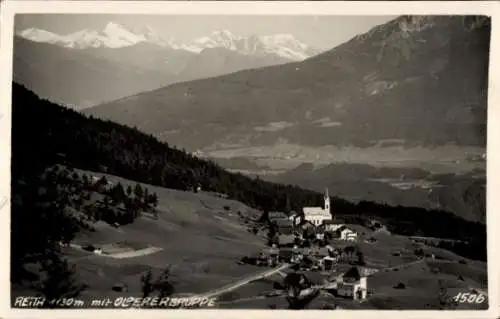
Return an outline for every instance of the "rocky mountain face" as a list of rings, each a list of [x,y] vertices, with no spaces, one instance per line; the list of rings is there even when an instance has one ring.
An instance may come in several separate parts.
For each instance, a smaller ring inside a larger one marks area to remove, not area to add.
[[[242,71],[219,77],[175,84],[88,109],[87,113],[137,127],[181,147],[194,150],[220,143],[232,145],[271,145],[283,142],[302,145],[351,145],[366,147],[387,143],[405,146],[433,146],[447,144],[485,146],[486,139],[487,79],[489,56],[490,21],[481,17],[439,16],[402,16],[370,30],[331,50],[299,62]]]
[[[45,98],[80,109],[117,99],[144,91],[149,91],[174,83],[221,75],[247,69],[279,64],[304,59],[319,52],[300,42],[290,35],[241,37],[232,34],[228,31],[216,31],[208,36],[184,43],[171,38],[163,38],[149,26],[138,30],[130,30],[116,23],[109,23],[102,31],[87,29],[65,35],[61,35],[45,30],[33,28],[22,30],[16,36],[14,46],[14,72],[15,80],[33,90]]]

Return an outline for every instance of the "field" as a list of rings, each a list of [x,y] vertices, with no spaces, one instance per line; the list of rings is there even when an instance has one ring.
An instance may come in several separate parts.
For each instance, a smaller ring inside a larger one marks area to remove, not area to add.
[[[217,147],[201,150],[205,156],[228,160],[232,158],[248,159],[252,161],[253,166],[258,165],[263,168],[259,170],[254,167],[237,167],[240,169],[256,174],[263,170],[269,173],[277,173],[292,169],[304,163],[312,163],[318,166],[328,165],[334,163],[353,163],[387,167],[418,167],[436,173],[451,173],[472,171],[475,167],[484,168],[484,163],[466,161],[466,154],[481,154],[485,152],[484,148],[449,145],[432,148],[418,147],[407,148],[399,146],[374,146],[365,148],[351,147],[344,147],[340,148],[335,146],[308,147],[303,145],[295,145],[284,142],[269,146],[260,146],[250,147],[242,145],[234,145],[230,147]],[[235,169],[236,167],[229,167]]]
[[[247,216],[258,216],[254,210],[238,202],[218,198],[201,193],[191,193],[145,185],[151,191],[158,195],[159,220],[155,220],[148,217],[141,217],[133,223],[116,228],[100,222],[95,225],[96,232],[84,231],[78,234],[74,242],[80,245],[104,245],[125,246],[137,249],[154,246],[163,250],[139,257],[117,259],[106,256],[101,256],[67,247],[68,258],[75,263],[79,279],[90,286],[85,293],[93,296],[98,295],[107,296],[115,294],[111,289],[116,284],[125,284],[129,287],[127,294],[140,295],[140,277],[150,267],[157,273],[169,266],[171,267],[171,277],[177,292],[204,292],[231,282],[245,275],[259,271],[258,267],[235,264],[242,257],[265,247],[263,239],[248,232],[247,227],[238,215],[238,211]],[[106,174],[107,179],[114,183],[120,182],[125,186],[136,183]]]

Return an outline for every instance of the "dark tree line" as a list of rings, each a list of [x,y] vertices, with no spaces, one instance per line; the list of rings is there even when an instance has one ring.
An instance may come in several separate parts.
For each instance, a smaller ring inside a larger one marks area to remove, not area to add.
[[[21,86],[13,84],[13,123],[12,162],[23,171],[30,168],[32,159],[37,158],[44,162],[53,164],[59,160],[57,154],[64,153],[67,165],[93,171],[101,171],[144,183],[182,190],[191,190],[194,185],[199,185],[205,190],[226,194],[231,198],[258,209],[270,211],[302,210],[303,206],[316,206],[322,204],[322,194],[290,185],[278,184],[250,178],[241,174],[228,172],[212,161],[198,158],[181,150],[176,149],[139,130],[103,120],[85,116],[77,112],[41,99]],[[447,211],[426,209],[413,207],[396,207],[368,202],[352,203],[335,197],[332,201],[332,210],[345,216],[349,216],[354,219],[363,220],[368,216],[375,217],[388,225],[390,232],[407,235],[419,235],[467,240],[474,239],[474,249],[485,250],[486,234],[485,225],[464,220]]]

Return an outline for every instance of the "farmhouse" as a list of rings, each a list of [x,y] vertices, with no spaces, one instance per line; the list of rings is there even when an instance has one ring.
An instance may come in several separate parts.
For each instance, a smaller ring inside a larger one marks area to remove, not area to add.
[[[294,211],[292,211],[288,217],[288,219],[292,221],[295,226],[299,226],[302,221],[301,215]]]
[[[335,233],[337,238],[341,240],[352,241],[356,241],[358,236],[358,234],[353,230],[344,226],[342,226],[336,230]]]
[[[328,189],[327,189],[324,196],[324,207],[303,207],[304,220],[312,223],[313,225],[318,226],[322,225],[325,220],[331,220],[332,216],[330,212],[330,199],[328,193]]]
[[[340,277],[337,280],[337,293],[339,296],[351,298],[355,300],[361,301],[366,299],[367,293],[367,277],[363,270],[357,267],[353,267]]]
[[[279,252],[279,259],[282,261],[292,263],[299,263],[303,258],[304,257],[301,251],[296,249],[280,249]]]
[[[325,256],[327,257],[323,257],[320,261],[320,266],[322,270],[329,271],[334,270],[334,267],[338,260],[338,258],[337,257]]]
[[[295,245],[295,236],[290,234],[280,234],[278,238],[280,248],[281,247],[294,247]]]
[[[268,218],[269,222],[274,222],[272,221],[279,220],[288,219],[288,217],[284,212],[276,211],[272,211],[268,213]]]
[[[278,219],[272,222],[274,226],[275,226],[278,233],[282,234],[286,234],[288,235],[293,233],[294,227],[293,221],[292,221],[288,219]]]

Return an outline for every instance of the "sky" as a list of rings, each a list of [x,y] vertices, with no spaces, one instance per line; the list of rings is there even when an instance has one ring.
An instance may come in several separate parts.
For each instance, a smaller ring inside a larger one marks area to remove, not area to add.
[[[384,23],[396,17],[394,16],[262,16],[208,15],[204,16],[156,15],[130,15],[90,14],[23,14],[15,16],[15,32],[33,27],[40,28],[60,34],[67,34],[87,28],[101,30],[109,22],[115,22],[132,29],[143,28],[148,25],[154,29],[160,36],[171,36],[181,41],[188,41],[203,36],[209,35],[212,31],[221,30],[228,30],[234,34],[242,36],[256,35],[291,34],[301,41],[319,49],[327,49],[332,48],[348,40],[357,35],[368,31],[373,27]]]

